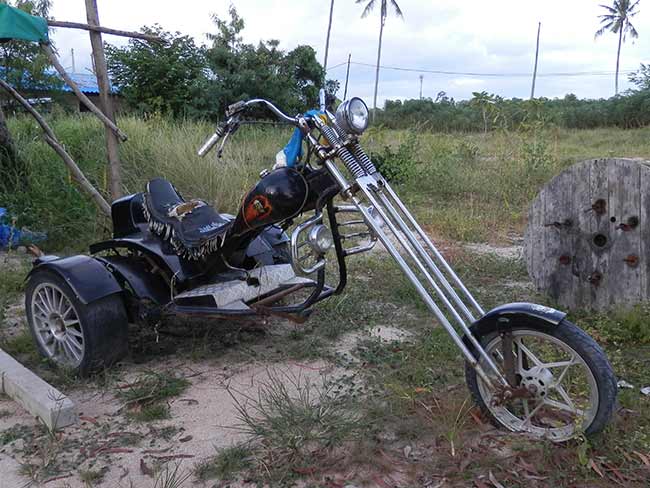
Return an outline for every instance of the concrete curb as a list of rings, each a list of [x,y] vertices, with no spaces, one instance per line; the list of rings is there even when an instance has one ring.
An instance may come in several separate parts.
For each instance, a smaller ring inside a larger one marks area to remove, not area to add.
[[[0,390],[22,406],[33,415],[41,419],[50,430],[54,430],[74,424],[77,420],[77,413],[74,403],[64,395],[6,353],[0,349]]]

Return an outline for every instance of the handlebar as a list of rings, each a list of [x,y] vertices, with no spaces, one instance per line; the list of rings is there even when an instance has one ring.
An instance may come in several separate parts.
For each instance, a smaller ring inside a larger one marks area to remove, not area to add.
[[[280,119],[285,122],[295,126],[298,126],[298,119],[287,115],[270,102],[264,99],[253,99],[248,101],[240,101],[229,106],[226,112],[228,119],[220,124],[218,126],[214,134],[210,136],[197,152],[200,157],[204,157],[217,143],[221,138],[225,136],[219,152],[219,156],[229,135],[239,127],[240,120],[239,119],[242,112],[251,106],[259,104],[264,105]]]
[[[201,147],[198,151],[198,156],[203,157],[216,145],[219,140],[223,135],[225,131],[225,123],[223,123],[218,126],[216,130],[206,141]]]

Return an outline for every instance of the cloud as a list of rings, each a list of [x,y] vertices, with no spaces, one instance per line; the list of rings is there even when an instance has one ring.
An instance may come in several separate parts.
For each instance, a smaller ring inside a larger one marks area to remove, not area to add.
[[[616,36],[608,34],[594,41],[600,7],[593,0],[466,0],[462,3],[455,0],[397,0],[404,13],[404,20],[397,19],[391,11],[385,27],[381,65],[460,72],[530,74],[532,70],[538,22],[542,21],[539,73],[615,70]],[[322,0],[232,0],[246,24],[244,40],[255,44],[260,40],[279,39],[282,48],[290,49],[300,44],[313,45],[322,61],[330,2]],[[159,23],[166,29],[192,35],[199,42],[205,42],[205,33],[213,29],[210,13],[226,17],[229,1],[187,0],[181,3],[156,0],[99,0],[100,18],[105,26],[136,30],[142,26]],[[364,7],[349,0],[336,0],[330,50],[330,66],[345,62],[350,52],[353,61],[374,64],[376,60],[379,19],[377,10],[364,19],[359,18]],[[471,92],[480,89],[507,97],[527,97],[530,93],[531,76],[513,77],[449,76],[424,73],[424,96],[434,98],[441,89],[456,99],[471,98]],[[566,92],[593,99],[613,95],[614,75],[573,77],[539,78],[536,91],[537,96],[563,96]],[[419,96],[419,72],[381,70],[380,78],[379,105],[387,98],[413,98]],[[623,47],[621,69],[634,69],[642,62],[648,62],[650,31],[650,8],[642,3],[640,13],[633,19],[641,38],[634,43],[629,42]],[[66,65],[70,65],[70,49],[74,47],[78,67],[90,68],[90,49],[87,33],[58,29],[54,37]],[[352,65],[349,93],[361,96],[371,103],[374,90],[374,67]],[[58,20],[85,21],[84,0],[55,0],[53,14]],[[328,72],[330,76],[344,81],[345,65]],[[126,40],[106,36],[106,41],[123,44]],[[629,86],[626,75],[620,77],[622,89]]]

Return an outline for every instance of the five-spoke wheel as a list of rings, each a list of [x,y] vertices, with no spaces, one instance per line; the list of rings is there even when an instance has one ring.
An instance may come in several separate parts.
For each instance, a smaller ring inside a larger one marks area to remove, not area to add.
[[[594,433],[603,429],[612,413],[616,395],[616,379],[603,351],[591,338],[575,325],[566,320],[558,325],[537,328],[521,327],[512,328],[510,341],[515,359],[515,376],[517,383],[508,393],[506,401],[500,392],[479,379],[471,367],[467,367],[467,383],[476,401],[495,423],[512,431],[523,432],[560,442],[571,438],[580,433]],[[503,340],[501,335],[493,332],[480,341],[505,377]],[[494,386],[499,384],[495,377]]]

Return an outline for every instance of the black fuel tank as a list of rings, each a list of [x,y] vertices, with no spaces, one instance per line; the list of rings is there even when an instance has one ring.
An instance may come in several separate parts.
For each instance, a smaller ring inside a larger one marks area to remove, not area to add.
[[[230,233],[239,235],[251,230],[283,221],[299,214],[305,205],[308,195],[308,185],[304,177],[297,170],[290,168],[278,168],[260,180],[254,188],[245,196],[235,222]]]

